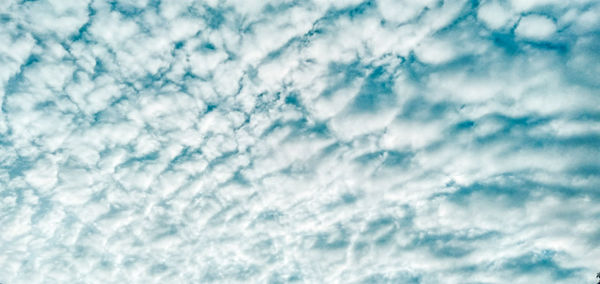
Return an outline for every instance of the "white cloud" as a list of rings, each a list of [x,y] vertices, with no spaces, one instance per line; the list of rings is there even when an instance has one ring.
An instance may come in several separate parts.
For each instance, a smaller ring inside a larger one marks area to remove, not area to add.
[[[595,15],[599,7],[592,1],[359,1],[165,1],[127,0],[119,1],[37,1],[0,3],[0,190],[0,264],[0,283],[72,282],[85,278],[92,282],[334,282],[447,282],[578,283],[596,274],[598,231],[594,226],[598,211],[592,209],[600,179],[598,172],[598,59]]]
[[[419,59],[425,63],[432,64],[440,64],[448,62],[456,57],[456,53],[455,48],[453,45],[443,41],[435,40],[428,40],[420,43],[415,49],[415,53]]]
[[[536,40],[544,40],[550,38],[556,31],[556,25],[553,20],[552,20],[547,17],[539,15],[530,15],[521,18],[515,30],[515,34],[521,37]]]
[[[431,8],[435,1],[431,0],[421,1],[410,0],[404,1],[382,0],[377,2],[378,9],[381,14],[383,18],[389,21],[396,22],[400,23],[405,22],[414,18],[426,8]]]
[[[44,191],[43,193],[47,192],[55,186],[58,180],[57,173],[58,175],[58,168],[55,161],[51,158],[40,159],[36,164],[35,167],[28,171],[25,175],[25,179],[32,187],[40,189]]]
[[[510,10],[502,4],[495,1],[491,2],[491,1],[480,6],[477,13],[478,19],[482,20],[489,28],[494,29],[499,29],[505,26],[513,17],[513,16]]]

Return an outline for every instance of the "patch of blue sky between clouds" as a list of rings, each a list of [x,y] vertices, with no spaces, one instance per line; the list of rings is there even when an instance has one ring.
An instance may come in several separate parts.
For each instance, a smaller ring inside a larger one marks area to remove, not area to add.
[[[0,4],[0,282],[5,283],[549,283],[591,283],[600,266],[600,70],[600,3],[595,0],[517,0],[503,1],[381,0],[377,1],[343,0],[281,1],[216,0],[199,1],[131,0],[123,1],[3,0]]]

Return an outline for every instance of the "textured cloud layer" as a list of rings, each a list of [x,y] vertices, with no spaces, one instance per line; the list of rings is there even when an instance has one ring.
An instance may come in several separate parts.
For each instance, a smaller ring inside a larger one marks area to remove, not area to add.
[[[592,0],[540,0],[488,1],[394,0],[366,1],[349,0],[277,1],[222,0],[192,1],[128,0],[124,1],[4,0],[0,4],[0,283],[289,283],[591,283],[600,265],[600,2]]]

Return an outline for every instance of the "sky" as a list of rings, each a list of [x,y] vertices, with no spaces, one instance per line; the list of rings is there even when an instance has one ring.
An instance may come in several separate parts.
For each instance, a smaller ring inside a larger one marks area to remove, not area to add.
[[[2,0],[0,8],[0,283],[581,283],[593,283],[600,266],[600,2],[596,0],[270,0],[75,0]]]

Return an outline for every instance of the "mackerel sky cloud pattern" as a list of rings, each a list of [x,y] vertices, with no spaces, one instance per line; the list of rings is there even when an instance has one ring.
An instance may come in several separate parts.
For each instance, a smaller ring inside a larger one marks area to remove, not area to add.
[[[305,1],[231,0],[80,0],[2,0],[0,8],[0,283],[592,283],[600,264],[600,2],[596,0],[451,0],[309,0]]]

